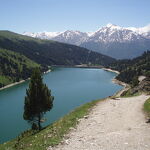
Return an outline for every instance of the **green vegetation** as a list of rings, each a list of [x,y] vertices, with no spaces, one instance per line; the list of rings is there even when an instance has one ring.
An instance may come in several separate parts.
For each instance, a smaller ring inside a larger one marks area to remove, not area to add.
[[[48,40],[42,40],[22,35],[7,31],[0,31],[0,47],[4,49],[8,49],[12,51],[19,52],[19,53],[24,55],[34,61],[43,66],[60,65],[70,65],[89,64],[94,64],[105,65],[116,61],[112,58],[98,53],[87,50],[87,49],[72,45],[56,42]]]
[[[132,94],[131,89],[127,89],[129,90],[123,92],[121,95],[121,97],[128,97],[139,96],[140,94],[140,92],[133,93]]]
[[[12,42],[26,41],[34,41],[40,43],[44,43],[46,41],[50,41],[48,40],[40,40],[40,39],[27,36],[26,36],[19,34],[6,30],[0,30],[0,40],[2,40],[6,39],[11,40],[8,42],[14,41]],[[53,42],[55,41],[51,41],[49,42]]]
[[[143,55],[138,57],[131,60],[118,60],[114,63],[108,65],[107,67],[120,72],[116,78],[118,80],[126,83],[129,84],[130,88],[129,90],[122,93],[121,96],[125,97],[136,96],[143,92],[149,94],[150,94],[150,51],[147,51],[143,53]],[[140,75],[143,79],[139,81],[139,79]]]
[[[17,82],[24,79],[24,80],[30,77],[32,69],[36,67],[40,67],[40,65],[34,62],[23,55],[15,52],[0,48],[0,80],[0,87],[2,87],[11,83],[16,82]]]
[[[116,78],[119,80],[129,84],[133,87],[137,86],[138,84],[138,77],[142,75],[148,77],[149,79],[150,75],[150,51],[145,52],[142,56],[141,56],[131,60],[120,60],[110,65],[111,68],[115,70],[118,70],[120,73]]]
[[[71,112],[67,115],[55,122],[39,132],[36,132],[32,130],[24,132],[17,138],[13,140],[3,144],[0,144],[0,149],[5,150],[10,150],[8,149],[15,150],[44,150],[49,146],[54,146],[60,143],[60,142],[63,138],[65,134],[67,134],[72,127],[76,127],[76,126],[78,123],[80,118],[82,118],[88,114],[93,107],[94,106],[100,101],[98,100],[97,100],[85,104],[77,108],[73,111]]]
[[[144,109],[147,114],[148,114],[148,115],[150,119],[150,98],[146,100],[144,104]]]
[[[24,115],[23,116],[26,121],[27,119],[30,124],[31,122],[32,128],[32,129],[37,130],[37,129],[40,130],[42,129],[41,124],[43,117],[46,112],[51,110],[53,106],[53,102],[54,98],[55,97],[51,96],[51,92],[46,85],[46,84],[43,83],[41,73],[39,69],[40,68],[35,68],[33,71],[30,82],[29,87],[30,88],[26,90],[26,94],[27,94],[25,98],[24,113]]]
[[[13,82],[11,78],[12,77],[0,75],[0,87],[2,87],[6,85],[11,84]]]

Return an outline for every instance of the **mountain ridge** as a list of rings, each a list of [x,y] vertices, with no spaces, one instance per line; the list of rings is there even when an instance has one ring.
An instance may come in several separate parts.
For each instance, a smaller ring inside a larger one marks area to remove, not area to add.
[[[97,52],[119,59],[132,58],[136,57],[140,55],[145,51],[150,48],[150,25],[143,27],[139,28],[131,27],[122,27],[115,25],[112,24],[108,24],[104,27],[100,27],[97,31],[93,32],[84,32],[68,30],[63,32],[55,33],[56,36],[50,37],[46,36],[42,37],[42,32],[37,34],[35,32],[34,35],[37,38],[42,38],[51,39],[55,41],[72,44],[79,46],[84,47]],[[32,36],[33,32],[32,34],[26,33],[23,34],[25,35]]]
[[[43,40],[26,36],[14,33],[15,32],[5,31],[0,31],[0,48],[6,49],[20,53],[24,55],[37,63],[45,66],[50,65],[76,65],[89,63],[94,64],[98,64],[103,65],[114,61],[116,60],[112,58],[84,48],[73,45],[58,42],[50,40]],[[90,58],[89,56],[90,53]]]
[[[92,37],[94,34],[100,31],[105,28],[109,28],[122,30],[126,30],[134,32],[134,34],[138,35],[138,34],[146,38],[150,38],[149,35],[150,37],[150,24],[146,26],[140,28],[130,27],[122,27],[114,24],[108,23],[106,26],[102,27],[97,30],[93,32],[82,32],[78,30],[68,30],[60,32],[46,32],[48,31],[40,32],[23,32],[23,35],[25,35],[38,38],[45,39],[51,39],[55,38],[54,39],[58,37],[56,36],[59,36],[65,33],[71,33],[74,34],[72,33],[76,34],[74,35],[81,34],[88,38]]]

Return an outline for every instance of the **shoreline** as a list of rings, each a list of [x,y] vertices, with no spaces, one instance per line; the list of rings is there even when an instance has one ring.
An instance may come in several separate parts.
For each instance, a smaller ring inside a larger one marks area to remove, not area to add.
[[[79,65],[75,65],[77,66],[72,66],[69,67],[79,68],[92,68],[103,69],[104,71],[113,72],[117,74],[121,73],[118,71],[107,68],[105,68],[101,66],[91,66]],[[19,81],[20,82],[15,82],[7,85],[1,88],[0,87],[0,91],[4,90],[11,87],[21,84],[31,79],[29,77],[28,79]],[[113,80],[112,78],[112,82],[116,84],[118,84],[124,87],[124,88],[119,91],[115,93],[114,94],[113,96],[117,94],[117,93],[122,91],[122,92],[126,89],[128,85],[127,84],[120,81],[114,78]],[[46,74],[48,73],[51,72],[51,69],[50,69],[45,72],[43,73]],[[68,67],[70,66],[64,66],[63,67]],[[56,66],[54,67],[58,67],[58,66]],[[62,66],[59,66],[60,67],[62,67]]]
[[[21,81],[12,83],[0,88],[0,92],[1,91],[11,87],[21,84],[31,79],[29,78],[25,80],[19,80]],[[51,72],[51,69],[50,69],[45,72],[43,73],[46,74],[48,73]]]
[[[116,96],[114,97],[120,97],[123,92],[128,90],[130,87],[127,83],[117,80],[115,76],[112,80],[112,83],[117,84],[123,86],[123,88],[117,92],[112,95],[112,97]],[[120,72],[118,71],[107,68],[101,68],[104,70],[109,72],[113,72],[117,74],[120,74]],[[108,98],[108,97],[107,96],[107,98]]]
[[[117,74],[120,74],[120,72],[115,70],[113,70],[109,68],[100,68],[102,69],[109,72],[113,72]]]
[[[113,95],[111,96],[120,97],[123,92],[128,90],[130,87],[127,83],[120,81],[114,78],[113,80],[112,78],[112,82],[115,84],[117,84],[122,86],[124,87]]]
[[[116,73],[117,75],[121,73],[119,71],[108,68],[106,68],[102,66],[98,65],[100,66],[89,66],[85,64],[81,65],[77,65],[71,66],[58,65],[54,65],[51,67],[57,67],[72,68],[84,68],[99,69],[103,69],[105,71]],[[122,86],[124,87],[120,90],[116,92],[111,96],[114,96],[119,97],[122,93],[130,88],[131,87],[127,84],[123,82],[118,80],[115,78],[116,76],[112,79],[112,83],[117,84]],[[110,96],[105,97],[107,98]]]
[[[43,73],[46,74],[52,71],[53,70],[49,69],[45,72]]]
[[[70,68],[90,68],[93,69],[91,68],[96,69],[102,69],[104,67],[99,65],[100,66],[89,66],[84,64],[82,65],[54,65],[51,67],[57,67]]]
[[[20,80],[22,81],[12,83],[5,86],[1,88],[0,87],[0,91],[1,91],[8,88],[12,87],[16,85],[18,85],[27,81],[28,80],[30,79],[25,79],[27,80]]]

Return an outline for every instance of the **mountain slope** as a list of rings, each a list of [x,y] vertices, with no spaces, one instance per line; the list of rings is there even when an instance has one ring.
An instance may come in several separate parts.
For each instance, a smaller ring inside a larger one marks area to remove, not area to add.
[[[81,45],[82,47],[86,47],[93,50],[109,56],[119,59],[129,58],[133,58],[138,56],[148,49],[150,49],[150,39],[146,38],[143,36],[139,34],[128,29],[123,28],[115,25],[110,24],[102,28],[96,32],[83,43]]]
[[[56,41],[70,44],[76,45],[78,46],[88,38],[89,34],[84,32],[77,31],[67,30],[68,31],[60,32],[40,32],[36,33],[28,32],[24,32],[23,35],[26,35],[32,37],[43,39],[47,39]]]
[[[129,27],[127,28],[111,24],[108,24],[108,25],[99,29],[98,31],[90,33],[86,32],[75,31],[55,32],[51,32],[31,33],[25,33],[23,34],[43,39],[53,39],[53,40],[76,45],[87,48],[94,51],[113,57],[119,59],[129,58],[133,58],[139,56],[145,51],[150,48],[150,25],[140,28]]]
[[[52,40],[59,41],[59,42],[68,43],[76,45],[79,45],[83,42],[88,38],[88,34],[86,33],[85,33],[78,31],[72,31],[68,30],[60,34],[55,37],[52,38]]]
[[[87,63],[104,65],[111,63],[115,61],[115,59],[100,54],[77,46],[56,42],[48,40],[42,40],[22,35],[7,31],[0,31],[0,47],[6,49],[8,49],[12,51],[18,52],[24,55],[34,61],[42,65],[42,66],[55,65],[70,65],[89,64]]]
[[[128,83],[134,86],[134,84],[138,84],[138,77],[141,76],[147,76],[145,77],[150,78],[150,51],[148,51],[143,54],[143,55],[138,57],[131,60],[120,60],[108,66],[111,68],[119,71],[120,73],[116,78],[121,81]]]
[[[149,25],[142,27],[138,28],[132,27],[128,27],[127,29],[131,30],[145,37],[146,38],[150,38],[150,23]]]
[[[26,57],[18,53],[14,52],[4,49],[2,49],[0,48],[0,80],[0,88],[11,83],[20,81],[21,80],[29,78],[31,75],[32,69],[36,67],[40,67],[40,65],[32,61]]]

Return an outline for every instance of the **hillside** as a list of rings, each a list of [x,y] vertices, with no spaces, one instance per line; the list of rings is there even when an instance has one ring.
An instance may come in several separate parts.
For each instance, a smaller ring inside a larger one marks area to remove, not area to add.
[[[40,65],[36,63],[24,56],[18,53],[3,49],[0,48],[0,80],[0,88],[11,83],[21,81],[19,80],[28,79],[26,78],[30,77],[32,70],[35,67],[39,67]]]
[[[143,52],[145,53],[141,56],[131,60],[120,60],[115,63],[111,64],[110,68],[113,69],[118,70],[120,73],[116,78],[121,81],[125,82],[129,84],[133,87],[139,86],[136,88],[144,89],[149,91],[150,89],[148,86],[150,87],[150,51],[146,51],[148,52]],[[139,83],[139,79],[138,81],[139,76],[144,76],[147,78],[140,82],[140,86]]]
[[[77,46],[65,44],[48,40],[42,40],[22,35],[18,34],[8,31],[0,31],[0,47],[6,49],[8,49],[12,51],[18,52],[24,55],[34,61],[44,66],[51,65],[70,65],[89,64],[96,64],[105,65],[116,61],[112,58],[104,55],[102,55],[96,52],[93,52],[84,48],[79,47]]]

